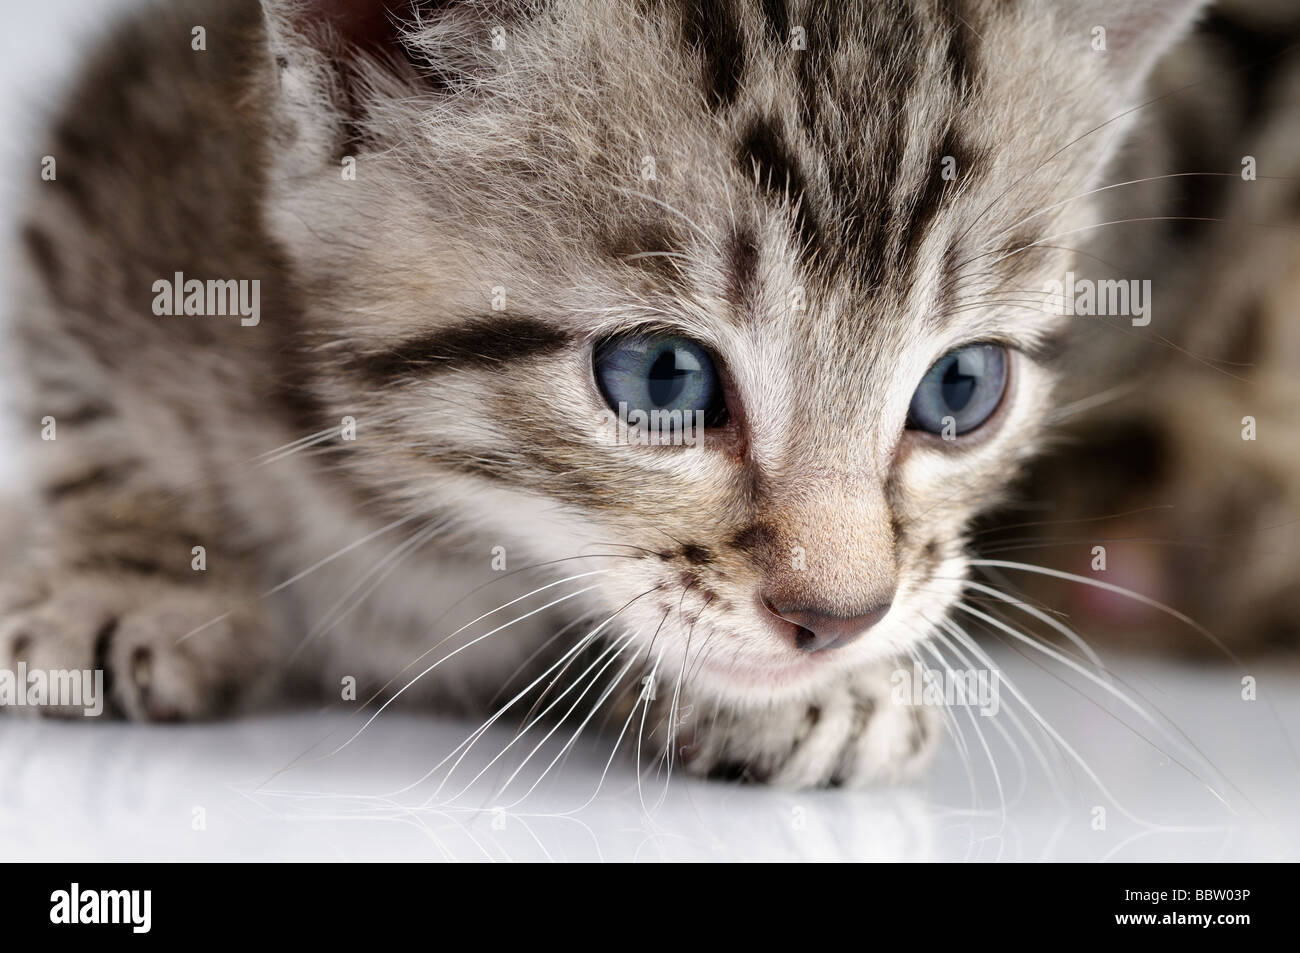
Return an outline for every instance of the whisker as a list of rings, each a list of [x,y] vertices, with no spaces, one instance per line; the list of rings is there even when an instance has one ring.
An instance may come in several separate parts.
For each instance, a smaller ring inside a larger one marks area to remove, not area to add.
[[[416,781],[393,793],[393,795],[403,793],[416,787],[430,777],[449,760],[464,749],[430,798],[436,798],[474,744],[509,710],[572,656],[577,654],[591,644],[597,634],[593,631],[579,640],[529,684],[501,707],[482,724],[471,732],[460,744]],[[564,629],[572,628],[572,624]]]
[[[527,791],[508,807],[513,807],[529,797],[548,775],[560,758],[575,744],[585,727],[596,714],[609,696],[618,687],[626,673],[638,662],[635,652],[624,668],[617,673],[610,684],[592,706],[591,711],[580,724],[561,750]],[[611,661],[611,665],[635,638],[634,636],[628,640]],[[500,790],[504,792],[522,768],[522,764]]]
[[[583,623],[584,617],[579,615],[560,628],[525,658],[502,682],[502,687],[489,699],[487,707],[492,708],[506,692],[508,686],[551,648],[555,642]]]
[[[505,623],[451,651],[425,669],[409,681],[404,686],[382,703],[366,722],[344,743],[329,753],[330,756],[336,755],[364,732],[383,711],[423,677],[451,658],[482,641],[516,623],[578,596],[597,588],[592,585],[561,597]],[[472,621],[452,635],[453,636],[474,623]],[[581,575],[591,575],[607,572],[606,570]]]
[[[261,594],[259,600],[267,598],[285,589],[306,576],[381,535],[422,516],[428,515],[426,511],[409,514],[390,523],[345,546],[320,560],[308,568]],[[216,617],[191,630],[176,639],[176,644],[180,644],[196,634],[229,617],[233,613],[233,609]]]
[[[1191,172],[1169,173],[1127,180],[1091,189],[1074,195],[1042,207],[1008,226],[991,237],[990,241],[995,241],[1004,235],[1009,234],[1025,223],[1052,210],[1082,199],[1104,192],[1133,185],[1190,177],[1218,177],[1234,179],[1241,179],[1240,171],[1233,172]],[[1287,181],[1292,181],[1296,177],[1288,176],[1257,176],[1262,179],[1266,178]]]
[[[611,767],[627,730],[635,716],[638,707],[642,708],[642,727],[644,723],[645,715],[649,708],[650,697],[648,692],[643,691],[629,713],[615,741],[595,789],[586,802],[567,813],[578,813],[593,803],[603,787]],[[662,654],[661,650],[649,675],[649,684],[653,686],[655,677]],[[638,796],[640,797],[640,771],[637,775]],[[640,738],[638,737],[637,757],[640,758]],[[642,806],[644,810],[644,800],[641,799]]]
[[[1111,676],[1101,658],[1084,639],[1070,628],[1031,606],[1018,602],[995,588],[972,581],[967,581],[967,587],[986,593],[1001,601],[1015,606],[1035,618],[1046,623],[1076,645],[1092,664],[1109,680]]]
[[[976,566],[997,567],[1047,575],[1088,585],[1121,595],[1162,612],[1181,622],[1206,638],[1238,666],[1244,666],[1244,662],[1215,635],[1186,615],[1163,603],[1129,589],[1076,574],[1020,562],[1002,560],[972,559],[969,565]]]
[[[584,671],[574,678],[568,687],[554,698],[546,708],[531,718],[526,726],[521,730],[453,797],[452,801],[458,800],[519,741],[569,694],[584,682],[593,669],[601,665],[569,708],[542,737],[505,782],[496,791],[497,796],[509,787],[515,778],[570,716],[607,668],[616,661],[623,651],[634,639],[634,635],[628,635],[611,642]],[[594,631],[583,640],[588,643],[596,637]]]
[[[289,667],[310,644],[332,630],[352,612],[401,565],[404,559],[413,553],[435,536],[441,527],[439,523],[433,522],[419,530],[361,575],[327,611],[321,621],[301,639],[296,647],[286,658],[285,665]],[[346,609],[341,607],[373,576],[373,581],[351,603]]]
[[[972,809],[977,809],[981,801],[976,778],[976,774],[968,745],[963,731],[945,698],[942,707],[944,716],[965,768],[970,792]],[[916,647],[908,646],[907,651],[913,660],[924,670],[929,670]],[[938,651],[927,639],[917,643],[933,654]],[[931,624],[930,620],[926,619],[927,624]]]
[[[1009,732],[997,718],[992,718],[991,722],[994,728],[1003,738],[1015,759],[1020,783],[1018,789],[1009,804],[1014,805],[1020,802],[1028,788],[1028,769],[1023,753]],[[974,662],[967,656],[941,630],[936,629],[933,634],[951,651],[960,663],[970,669],[976,668]],[[988,667],[995,677],[1000,677],[1001,673],[996,668]],[[1041,764],[1048,771],[1045,760]]]
[[[1257,222],[1227,219],[1210,216],[1168,216],[1143,216],[1096,222],[1047,236],[1041,240],[1027,243],[1009,251],[1003,253],[990,264],[995,265],[1004,260],[1040,245],[1044,242],[1067,236],[1114,225],[1159,222],[1193,222],[1238,225],[1278,230],[1295,231],[1300,230],[1300,226],[1279,223]],[[984,254],[997,254],[991,251]]]
[[[610,623],[624,611],[639,600],[663,588],[663,583],[630,599],[598,626],[597,631]],[[542,704],[550,690],[563,675],[567,669],[567,665],[534,703],[532,707],[525,716],[525,721]]]
[[[1118,689],[1110,678],[1102,679],[1065,654],[1042,642],[1017,631],[994,618],[959,602],[957,608],[976,617],[1060,663],[1103,689],[1167,737],[1171,737],[1169,731],[1144,708],[1128,695]],[[1142,735],[1120,719],[1110,716],[1205,786],[1208,791],[1226,807],[1232,810],[1226,798],[1188,766],[1150,739]],[[1210,770],[1222,777],[1222,772],[1213,766],[1190,740],[1186,739],[1188,746]]]
[[[401,676],[464,629],[493,614],[556,585],[597,574],[613,572],[607,569],[573,575],[542,585],[483,614],[432,645],[407,664],[373,693],[361,708],[367,707],[376,700]],[[615,554],[592,554],[559,558],[535,564],[502,574],[479,585],[452,603],[430,623],[431,629],[457,608],[478,593],[511,577],[543,567],[580,559],[603,558],[638,558]]]
[[[1126,517],[1159,510],[1168,510],[1174,507],[1170,504],[1163,504],[1142,507],[1098,516],[1068,519],[1031,521],[994,526],[973,534],[974,539],[991,533],[1002,532],[1009,529],[1056,525],[1065,525],[1090,522],[1097,522]]]
[[[646,816],[650,813],[644,799],[643,783],[644,772],[641,766],[644,762],[642,750],[645,724],[650,708],[650,703],[653,699],[654,688],[657,683],[656,679],[658,668],[662,659],[663,650],[661,650],[650,675],[643,698],[644,702],[638,733],[636,747],[636,757],[637,765],[636,786],[638,798],[643,812]]]
[[[1167,830],[1196,831],[1217,829],[1212,827],[1182,826],[1173,827],[1146,820],[1129,810],[1113,793],[1087,761],[1027,700],[1010,680],[1004,678],[1003,682],[1038,725],[1054,742],[1084,773],[1103,796],[1107,798],[1119,813],[1136,825],[1153,830]],[[974,645],[968,636],[963,642],[968,645]],[[1063,682],[1070,688],[1069,683]]]
[[[1008,703],[1001,708],[1028,745],[1060,803],[1066,803],[1067,799],[1056,770],[1028,727],[1016,713],[1013,707]],[[988,671],[995,672],[1000,680],[1007,681],[1008,676],[965,630],[952,618],[941,619],[941,628],[964,646],[971,653],[971,657],[982,664]],[[955,643],[936,630],[936,635],[965,661],[966,656],[962,654]]]

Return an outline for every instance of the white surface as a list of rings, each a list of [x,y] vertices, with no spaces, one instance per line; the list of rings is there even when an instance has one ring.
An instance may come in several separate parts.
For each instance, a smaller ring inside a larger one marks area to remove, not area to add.
[[[464,793],[460,789],[512,737],[508,731],[486,735],[443,790],[435,792],[446,768],[417,784],[474,726],[430,717],[385,714],[338,753],[332,754],[361,724],[342,712],[302,712],[209,726],[129,726],[0,719],[0,859],[400,858],[413,859],[1080,859],[1095,860],[1296,858],[1300,853],[1300,762],[1295,754],[1300,723],[1300,671],[1257,670],[1259,701],[1241,700],[1241,671],[1128,659],[1116,664],[1123,690],[1166,716],[1153,725],[1077,674],[1052,663],[1050,673],[1015,653],[1002,653],[1011,681],[1060,737],[1051,739],[1004,686],[1002,714],[992,719],[957,712],[968,754],[948,739],[924,785],[865,793],[836,791],[797,793],[646,777],[638,792],[636,773],[624,757],[603,772],[613,736],[581,744],[534,791],[527,791],[555,750],[539,754],[503,793],[493,789],[510,775],[496,767]],[[0,40],[0,88],[18,93],[0,106],[0,128],[18,129],[5,168],[35,177],[39,159],[20,130],[55,88],[42,78],[56,74],[106,2],[50,0],[5,10]],[[1012,711],[1028,726],[1042,763],[1009,715]],[[0,192],[1,213],[14,204],[11,186]],[[195,808],[202,809],[207,829],[194,830]],[[1095,830],[1097,806],[1105,807],[1105,829]],[[535,732],[515,749],[530,750]]]
[[[1125,667],[1126,689],[1159,706],[1196,742],[1205,760],[1149,724],[1087,699],[1014,656],[1008,666],[1018,687],[1083,761],[1076,761],[1039,731],[1031,731],[1051,770],[1040,764],[1007,715],[1008,705],[996,719],[958,713],[970,752],[969,767],[958,746],[947,740],[930,777],[922,785],[868,792],[793,792],[645,776],[639,790],[630,760],[619,758],[604,772],[614,734],[578,746],[534,789],[533,784],[560,751],[557,743],[543,749],[504,791],[498,791],[520,759],[502,759],[473,786],[472,780],[511,739],[510,730],[485,735],[446,785],[447,757],[475,726],[442,719],[386,713],[358,736],[362,720],[337,713],[301,713],[212,726],[139,726],[0,720],[0,855],[7,859],[606,859],[1034,860],[1295,859],[1300,852],[1300,816],[1295,805],[1300,766],[1268,703],[1293,730],[1300,721],[1300,676],[1260,673],[1260,701],[1241,701],[1238,676],[1224,669],[1152,664]],[[999,733],[999,725],[1015,738],[1024,766]],[[510,752],[531,751],[536,730]],[[202,809],[207,829],[194,831],[195,808]],[[1098,805],[1105,808],[1105,830],[1094,830]],[[1164,754],[1142,737],[1163,742]]]

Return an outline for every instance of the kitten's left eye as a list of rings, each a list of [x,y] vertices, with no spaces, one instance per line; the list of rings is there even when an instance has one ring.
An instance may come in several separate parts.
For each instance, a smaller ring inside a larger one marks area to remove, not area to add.
[[[594,359],[597,381],[608,404],[617,411],[623,403],[629,411],[704,411],[706,426],[717,426],[725,420],[726,409],[720,377],[708,352],[692,339],[674,335],[629,335],[614,338],[596,347]]]
[[[951,432],[960,435],[973,431],[991,418],[1000,405],[1007,384],[1007,353],[1004,347],[991,344],[975,344],[956,349],[948,353],[931,367],[918,386],[911,401],[907,427],[943,435],[947,418],[951,418]]]

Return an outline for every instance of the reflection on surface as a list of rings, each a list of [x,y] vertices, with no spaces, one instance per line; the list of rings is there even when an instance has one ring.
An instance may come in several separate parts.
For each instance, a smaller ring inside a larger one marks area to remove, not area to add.
[[[457,763],[473,724],[387,712],[358,735],[362,720],[339,713],[275,715],[218,725],[176,726],[95,725],[0,717],[0,855],[5,859],[257,859],[662,860],[666,859],[817,860],[1097,860],[1293,858],[1298,854],[1297,758],[1284,733],[1300,726],[1300,677],[1294,672],[1258,671],[1259,701],[1241,699],[1240,672],[1131,661],[1115,673],[1114,686],[1153,714],[1150,722],[1101,688],[1073,677],[1062,680],[1013,655],[998,658],[1024,702],[1004,686],[1002,708],[994,719],[960,709],[930,776],[920,785],[866,792],[796,792],[697,782],[648,770],[639,784],[628,758],[608,759],[614,733],[562,750],[569,733],[558,732],[534,754],[531,735],[494,760],[514,736],[508,728],[488,733]],[[1052,727],[1038,726],[1025,701]]]

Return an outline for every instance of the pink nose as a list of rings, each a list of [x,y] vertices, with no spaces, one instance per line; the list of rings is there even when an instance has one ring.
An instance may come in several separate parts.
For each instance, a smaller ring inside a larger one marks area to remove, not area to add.
[[[890,607],[889,603],[871,608],[861,613],[850,615],[841,615],[814,607],[774,604],[765,597],[760,600],[767,611],[790,625],[789,636],[795,648],[810,653],[844,646],[855,640],[877,623],[886,615]]]

